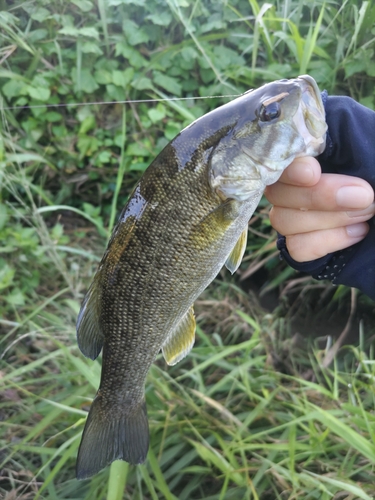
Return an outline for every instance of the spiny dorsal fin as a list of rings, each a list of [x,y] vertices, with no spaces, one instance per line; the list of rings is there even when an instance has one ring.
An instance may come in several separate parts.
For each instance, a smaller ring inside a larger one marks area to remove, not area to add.
[[[226,261],[225,265],[229,271],[233,274],[238,268],[241,263],[244,253],[246,249],[248,229],[247,226],[241,234],[239,239],[233,249]]]
[[[190,351],[194,345],[195,337],[195,332],[196,326],[193,306],[192,305],[180,321],[175,329],[168,336],[162,348],[163,355],[168,365],[174,365],[184,358]]]
[[[99,355],[103,345],[103,335],[101,332],[99,325],[99,320],[98,279],[94,279],[94,280],[86,294],[79,313],[76,326],[77,332],[77,337],[78,345],[82,353],[87,357],[94,359]]]

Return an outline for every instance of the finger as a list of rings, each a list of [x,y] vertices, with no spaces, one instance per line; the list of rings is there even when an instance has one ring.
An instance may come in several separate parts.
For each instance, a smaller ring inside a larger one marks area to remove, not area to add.
[[[326,255],[329,253],[344,249],[362,240],[366,235],[370,226],[366,223],[360,223],[345,227],[316,231],[309,233],[286,236],[286,244],[288,251],[292,258],[298,262],[305,262],[317,259]]]
[[[337,211],[328,212],[318,211],[304,211],[280,207],[273,207],[269,215],[272,226],[280,233],[284,235],[289,235],[293,234],[306,233],[318,230],[332,229],[346,226],[361,222],[367,221],[375,215],[375,203],[372,203],[370,206],[363,210]]]
[[[274,205],[282,207],[299,209],[304,210],[320,210],[324,211],[341,210],[346,208],[357,209],[364,209],[370,205],[374,199],[374,192],[371,186],[364,180],[359,178],[337,174],[323,174],[317,184],[311,187],[305,187],[289,185],[279,182],[268,187],[266,194],[267,199]]]
[[[301,157],[303,158],[298,158],[293,161],[290,166],[285,169],[279,180],[279,182],[286,184],[301,186],[312,186],[316,184],[319,180],[321,175],[321,168],[319,162],[313,157]]]

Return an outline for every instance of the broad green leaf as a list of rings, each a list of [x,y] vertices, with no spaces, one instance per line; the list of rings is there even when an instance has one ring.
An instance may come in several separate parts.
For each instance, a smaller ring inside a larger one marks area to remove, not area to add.
[[[77,28],[73,26],[67,26],[63,28],[61,28],[58,32],[61,34],[75,37],[82,36],[90,37],[99,40],[99,34],[96,28],[94,27],[89,27]]]
[[[48,35],[48,30],[44,29],[38,29],[31,31],[28,35],[28,41],[33,44],[34,44],[40,41],[40,40],[44,40]]]
[[[106,90],[110,99],[114,101],[121,101],[125,100],[125,96],[124,89],[121,87],[111,84],[107,85],[106,86]]]
[[[91,53],[99,55],[101,55],[104,53],[103,52],[97,43],[87,41],[82,44],[81,49],[83,53]]]
[[[65,137],[68,133],[68,131],[65,125],[55,125],[53,126],[52,127],[52,131],[55,136],[59,138]]]
[[[143,143],[130,143],[126,149],[126,156],[149,156],[150,152],[147,148]]]
[[[82,158],[85,156],[90,156],[98,150],[99,146],[99,142],[97,138],[95,137],[88,136],[84,135],[84,136],[79,137],[77,143],[77,147],[80,152]]]
[[[133,68],[139,68],[143,67],[147,65],[147,61],[140,53],[140,52],[135,49],[124,42],[120,42],[116,44],[116,53],[115,51],[116,56],[121,55],[127,59]]]
[[[52,14],[48,10],[42,7],[38,7],[32,12],[30,17],[34,20],[41,22],[42,22],[48,18]]]
[[[25,303],[25,297],[21,290],[17,288],[8,293],[5,299],[7,303],[15,306],[23,306]]]
[[[152,83],[150,79],[145,77],[142,77],[132,82],[131,84],[135,89],[140,90],[153,89],[153,87]]]
[[[44,119],[49,122],[57,122],[62,120],[62,115],[59,113],[55,111],[49,111],[44,115]]]
[[[84,12],[89,12],[93,7],[93,5],[91,1],[87,0],[70,0],[71,3],[75,4],[78,8]]]
[[[51,93],[49,88],[43,88],[39,87],[37,88],[33,87],[30,85],[27,86],[27,91],[30,96],[34,99],[41,101],[47,101],[50,97]]]
[[[92,75],[90,70],[87,68],[82,68],[80,72],[78,77],[76,68],[72,68],[72,78],[75,83],[75,87],[76,91],[82,91],[86,93],[91,93],[98,89],[99,87],[97,83]]]
[[[111,153],[108,151],[101,151],[97,157],[98,162],[103,163],[108,163],[111,161],[112,157]]]
[[[96,126],[96,121],[94,116],[92,115],[88,115],[82,122],[80,128],[78,132],[80,134],[85,134],[90,130],[94,129]]]
[[[0,12],[0,23],[3,23],[7,25],[16,25],[18,21],[18,20],[17,16],[14,15],[10,12],[5,11],[7,10],[3,10],[1,11]],[[26,10],[24,6],[22,7]]]
[[[156,123],[162,120],[166,115],[165,109],[164,106],[156,106],[158,107],[149,109],[147,113],[153,123]]]
[[[122,71],[116,70],[112,72],[112,80],[114,84],[121,87],[126,88],[132,80],[134,75],[134,72],[133,68],[127,68],[126,70]]]
[[[27,85],[22,81],[18,80],[14,80],[12,79],[7,82],[3,85],[2,90],[5,96],[9,98],[12,98],[19,95],[24,95],[27,90]]]
[[[97,83],[106,85],[112,83],[112,74],[110,71],[103,69],[102,69],[95,72],[94,77]]]
[[[96,28],[94,27],[83,27],[79,29],[80,36],[81,35],[88,37],[91,37],[96,39],[99,40],[99,34]]]
[[[181,85],[176,79],[164,74],[157,71],[154,71],[154,82],[168,92],[173,95],[181,96]]]
[[[171,16],[170,12],[165,12],[161,13],[157,13],[151,14],[147,16],[147,19],[151,20],[153,24],[159,25],[162,26],[169,26],[172,20],[172,16]]]
[[[13,280],[15,273],[15,269],[11,267],[1,259],[0,258],[0,263],[1,261],[2,265],[0,269],[0,289],[4,289],[10,286],[13,281]],[[1,252],[1,247],[0,249],[0,254]]]
[[[165,127],[164,133],[166,138],[170,141],[174,139],[179,133],[181,130],[181,125],[178,123],[170,121],[169,120]]]
[[[126,36],[128,43],[132,46],[148,42],[149,38],[148,34],[146,32],[143,28],[139,26],[133,21],[129,19],[125,19],[123,23],[123,30]]]

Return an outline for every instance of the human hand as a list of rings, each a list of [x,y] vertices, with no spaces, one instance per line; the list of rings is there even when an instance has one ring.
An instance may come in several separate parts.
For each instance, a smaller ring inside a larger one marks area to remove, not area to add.
[[[361,178],[337,174],[322,174],[320,166],[317,160],[311,157],[297,158],[284,172],[278,182],[266,188],[265,196],[274,205],[270,213],[270,220],[273,227],[280,233],[286,237],[286,246],[291,257],[298,262],[304,262],[314,260],[352,245],[362,240],[367,234],[369,227],[365,221],[373,217],[375,213],[374,192],[371,186]]]

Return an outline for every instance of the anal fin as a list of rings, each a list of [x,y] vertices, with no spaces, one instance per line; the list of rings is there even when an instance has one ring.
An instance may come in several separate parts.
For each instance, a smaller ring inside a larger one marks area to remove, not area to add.
[[[233,274],[238,268],[241,263],[244,254],[246,249],[247,242],[248,228],[246,227],[241,234],[236,244],[227,259],[225,265],[229,271]]]
[[[193,346],[195,341],[195,335],[196,325],[193,306],[191,306],[187,312],[182,318],[175,329],[168,336],[162,348],[163,355],[168,365],[174,365],[184,358],[189,353]]]

